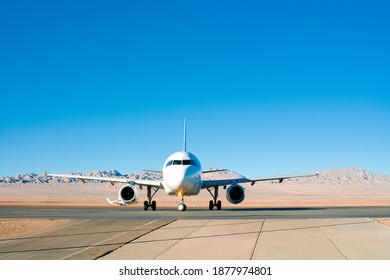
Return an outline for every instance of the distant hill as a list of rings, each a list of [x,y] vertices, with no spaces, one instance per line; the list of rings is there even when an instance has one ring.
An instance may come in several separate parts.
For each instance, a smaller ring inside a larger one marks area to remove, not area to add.
[[[45,173],[38,174],[32,173],[30,174],[18,175],[10,177],[11,176],[0,177],[0,183],[13,184],[50,184],[73,183],[80,182],[80,180],[68,178],[46,177]],[[122,175],[121,173],[116,170],[109,170],[107,171],[94,171],[79,173],[64,172],[63,174],[74,174],[87,176],[106,177],[122,177],[138,179],[159,179],[162,175],[158,173],[149,172],[145,172],[131,173],[126,175]]]
[[[357,168],[345,168],[341,169],[333,169],[320,172],[318,178],[314,177],[294,179],[285,180],[283,184],[317,184],[348,185],[390,185],[390,176],[376,173]],[[45,174],[36,174],[32,173],[23,175],[0,177],[0,184],[51,184],[74,183],[80,182],[78,181],[80,180],[64,178],[46,177]],[[147,179],[156,180],[161,179],[161,173],[147,172],[140,172],[123,175],[116,170],[109,170],[107,171],[93,171],[81,173],[63,173],[66,174],[76,174],[88,176],[121,177],[140,179]],[[204,174],[202,178],[206,179],[235,178],[243,177],[232,171],[227,170]],[[276,183],[275,181],[265,182],[266,183]]]
[[[318,177],[309,177],[305,178],[293,179],[288,180],[290,184],[299,183],[314,183],[318,184],[347,185],[360,185],[364,184],[369,185],[390,185],[390,176],[382,174],[374,173],[363,169],[357,168],[343,168],[341,169],[333,169],[327,170],[320,172]]]

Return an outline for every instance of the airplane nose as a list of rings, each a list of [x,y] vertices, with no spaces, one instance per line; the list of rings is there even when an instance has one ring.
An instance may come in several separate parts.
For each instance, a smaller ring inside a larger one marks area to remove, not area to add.
[[[191,179],[190,181],[190,179],[193,172],[188,169],[180,171],[179,171],[174,174],[175,175],[171,177],[171,188],[176,190],[190,186]]]
[[[175,186],[176,188],[180,188],[184,186],[185,186],[187,180],[185,172],[184,174],[178,174],[175,179]]]
[[[193,166],[189,166],[186,169],[184,165],[175,167],[175,166],[170,168],[163,174],[164,178],[164,183],[166,188],[166,192],[171,195],[176,194],[176,196],[179,192],[183,192],[184,195],[193,192],[194,188],[198,185],[200,179],[200,175],[196,168],[193,168]]]

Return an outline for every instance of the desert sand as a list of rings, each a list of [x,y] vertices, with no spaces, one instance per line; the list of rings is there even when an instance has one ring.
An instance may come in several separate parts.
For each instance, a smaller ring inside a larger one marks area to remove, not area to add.
[[[227,202],[224,191],[220,187],[220,198],[224,207],[234,208],[257,207],[283,207],[306,206],[381,206],[390,205],[390,187],[383,185],[355,185],[309,184],[298,184],[284,183],[278,184],[258,183],[253,186],[249,184],[242,184],[246,189],[246,198],[241,204],[233,205]],[[105,198],[107,197],[112,200],[117,198],[120,186],[113,188],[108,184],[102,184],[98,183],[92,184],[75,183],[71,184],[48,185],[42,184],[0,185],[0,205],[40,205],[83,206],[107,206]],[[188,207],[196,207],[207,208],[211,196],[207,190],[202,190],[199,195],[190,197],[185,197],[185,202]],[[158,207],[176,207],[180,198],[165,195],[164,191],[160,190],[153,199],[157,201]],[[127,207],[142,207],[142,203],[146,198],[146,190],[140,191],[138,204],[131,205]]]
[[[18,219],[12,219],[0,218],[0,239],[4,239],[12,237],[21,236],[24,234],[42,231],[58,225],[68,220],[52,219],[26,219],[22,218]]]
[[[390,218],[374,218],[376,219],[372,219],[388,227],[390,227]]]

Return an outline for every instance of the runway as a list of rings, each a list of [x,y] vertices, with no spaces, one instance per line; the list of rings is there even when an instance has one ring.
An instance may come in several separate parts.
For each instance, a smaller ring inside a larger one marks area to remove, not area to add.
[[[144,211],[139,208],[121,207],[56,207],[34,206],[0,206],[0,218],[37,218],[70,219],[124,219],[147,220],[164,219],[168,220],[173,219],[295,219],[318,218],[334,218],[379,217],[390,217],[390,206],[376,207],[301,207],[279,208],[236,208],[210,211],[205,209],[195,208],[190,209],[184,212],[180,212],[173,208],[162,208],[155,211]]]
[[[373,207],[303,208],[275,208],[227,209],[220,211],[211,211],[200,209],[191,209],[185,212],[178,212],[171,209],[161,209],[157,211],[145,211],[135,208],[45,207],[32,207],[0,206],[1,218],[34,218],[67,219],[67,221],[45,230],[10,238],[0,239],[0,259],[16,260],[25,259],[103,259],[202,259],[206,260],[221,259],[249,260],[256,259],[390,259],[390,228],[373,220],[373,217],[390,217],[390,207]]]

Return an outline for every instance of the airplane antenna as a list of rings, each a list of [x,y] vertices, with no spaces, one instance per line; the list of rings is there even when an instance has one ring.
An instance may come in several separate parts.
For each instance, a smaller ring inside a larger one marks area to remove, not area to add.
[[[187,152],[186,151],[186,119],[184,119],[184,130],[183,145],[183,151]]]

